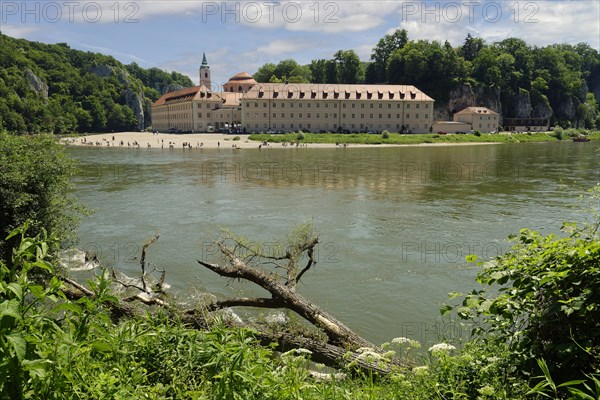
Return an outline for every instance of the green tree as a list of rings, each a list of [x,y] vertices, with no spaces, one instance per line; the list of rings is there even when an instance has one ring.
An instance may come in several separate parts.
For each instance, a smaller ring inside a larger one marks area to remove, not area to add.
[[[358,83],[361,79],[363,75],[362,67],[358,55],[352,50],[340,50],[334,54],[334,60],[338,65],[339,83],[352,84]]]
[[[30,221],[30,234],[37,235],[43,227],[51,234],[55,235],[62,241],[68,241],[74,238],[74,229],[78,220],[76,213],[78,209],[70,191],[70,180],[75,170],[75,164],[65,153],[64,147],[48,136],[15,136],[0,131],[0,259],[10,261],[11,249],[16,246],[15,240],[5,240],[6,236],[14,229]]]
[[[479,38],[473,38],[470,33],[468,33],[463,45],[460,50],[461,56],[467,61],[473,61],[477,57],[479,53],[484,47],[484,43],[483,39]]]
[[[393,53],[403,48],[408,42],[408,32],[404,29],[397,29],[391,34],[387,34],[382,38],[381,38],[373,49],[371,55],[372,66],[368,72],[368,76],[367,83],[379,83],[386,82],[388,78],[387,69],[389,59]]]
[[[311,83],[329,83],[325,81],[327,76],[326,70],[327,60],[323,59],[317,60],[312,60],[309,66],[311,73],[311,78],[312,76]]]
[[[275,68],[276,70],[276,65],[272,63],[267,63],[260,67],[258,70],[253,76],[256,81],[260,83],[266,83],[270,82],[271,77],[274,76]]]

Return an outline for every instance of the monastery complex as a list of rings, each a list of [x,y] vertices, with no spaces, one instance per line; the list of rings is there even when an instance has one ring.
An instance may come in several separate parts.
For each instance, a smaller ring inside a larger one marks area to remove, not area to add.
[[[291,131],[318,132],[380,132],[384,130],[403,133],[426,133],[444,130],[449,133],[474,129],[484,132],[497,132],[500,115],[484,107],[470,107],[455,114],[454,121],[433,122],[434,99],[412,85],[395,85],[280,83],[258,83],[246,72],[239,73],[230,78],[221,91],[213,91],[210,68],[204,55],[199,71],[200,79],[198,86],[164,94],[152,106],[152,129],[164,132],[212,132],[224,129],[233,129],[240,132],[287,132]]]

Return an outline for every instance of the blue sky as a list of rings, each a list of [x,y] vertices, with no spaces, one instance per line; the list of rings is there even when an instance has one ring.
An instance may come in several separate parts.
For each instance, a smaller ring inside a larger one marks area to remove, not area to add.
[[[242,1],[146,0],[131,1],[123,0],[8,1],[0,0],[0,29],[7,35],[48,43],[67,42],[72,48],[109,54],[125,63],[137,62],[141,67],[156,67],[169,71],[175,70],[188,75],[197,83],[199,64],[205,51],[212,71],[213,83],[221,84],[237,72],[246,71],[252,74],[267,61],[275,63],[286,58],[292,58],[303,64],[318,58],[330,58],[339,49],[354,49],[363,61],[368,61],[372,48],[382,36],[399,28],[407,29],[410,39],[447,40],[454,46],[461,45],[468,32],[491,43],[509,37],[518,37],[534,45],[585,42],[600,50],[600,0],[556,1],[499,0],[429,1],[315,1],[278,1],[274,0]]]

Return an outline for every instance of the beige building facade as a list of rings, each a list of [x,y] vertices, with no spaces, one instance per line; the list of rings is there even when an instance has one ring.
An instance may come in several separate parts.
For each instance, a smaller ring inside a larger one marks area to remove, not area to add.
[[[242,97],[242,124],[248,132],[273,130],[322,132],[348,131],[355,132],[382,131],[423,133],[430,132],[433,120],[433,108],[434,100],[413,86],[401,85],[363,85],[341,84],[287,84],[259,83]]]
[[[465,122],[449,121],[433,121],[433,126],[432,133],[468,133],[471,129],[471,124]]]
[[[191,88],[165,94],[152,105],[152,128],[161,131],[210,132],[225,127],[233,126],[241,122],[241,108],[239,104],[239,96],[231,96],[227,94],[211,92],[206,86],[196,86]]]
[[[235,74],[224,86],[224,92],[211,91],[210,69],[204,56],[199,72],[201,85],[165,94],[152,105],[152,128],[161,131],[211,132],[220,128],[235,127],[246,132],[290,131],[329,132],[380,132],[384,130],[405,133],[428,133],[432,130],[434,100],[412,85],[315,84],[298,84],[258,83],[246,72]]]
[[[493,133],[498,132],[498,128],[500,123],[499,114],[485,107],[468,107],[454,114],[453,119],[455,121],[470,124],[472,130],[487,133]]]

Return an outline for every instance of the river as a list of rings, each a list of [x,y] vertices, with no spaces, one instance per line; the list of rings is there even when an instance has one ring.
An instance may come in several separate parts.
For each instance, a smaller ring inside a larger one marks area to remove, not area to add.
[[[252,292],[251,287],[226,280],[196,264],[199,257],[210,261],[215,252],[212,244],[222,226],[253,240],[271,242],[281,240],[294,225],[311,221],[321,236],[317,266],[303,278],[298,290],[369,340],[380,343],[402,335],[428,343],[463,335],[469,330],[450,320],[441,320],[438,311],[448,292],[474,289],[477,270],[466,263],[464,257],[473,252],[485,258],[494,257],[508,248],[507,236],[526,226],[545,233],[558,232],[562,221],[586,219],[579,196],[600,181],[600,143],[546,143],[485,145],[307,149],[154,149],[68,148],[70,154],[81,161],[82,171],[74,180],[77,198],[95,213],[83,219],[79,232],[81,249],[97,252],[102,264],[134,275],[139,271],[138,260],[143,242],[159,231],[161,239],[149,249],[149,262],[167,269],[167,280],[180,299],[192,299],[206,290],[220,296]]]

